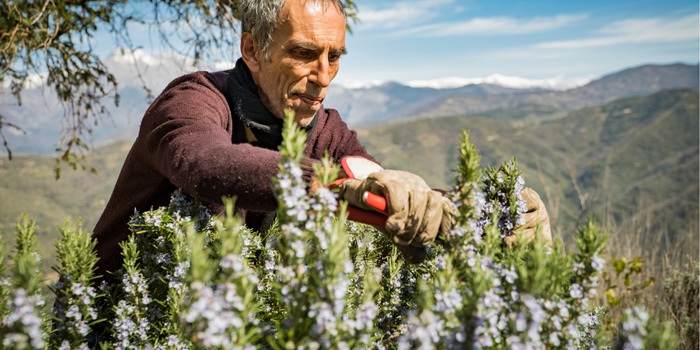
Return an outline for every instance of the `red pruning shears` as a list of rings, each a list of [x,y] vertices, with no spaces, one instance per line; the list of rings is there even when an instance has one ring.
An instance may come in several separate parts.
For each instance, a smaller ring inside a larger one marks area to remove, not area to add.
[[[348,219],[354,221],[371,225],[378,227],[384,227],[386,223],[388,214],[387,209],[387,203],[385,198],[379,195],[366,191],[363,195],[363,201],[369,206],[377,210],[377,211],[366,210],[352,206],[348,206]],[[347,176],[347,178],[334,182],[336,186],[346,179],[366,179],[371,173],[383,170],[383,168],[378,164],[363,157],[355,156],[349,156],[341,159],[341,167]]]

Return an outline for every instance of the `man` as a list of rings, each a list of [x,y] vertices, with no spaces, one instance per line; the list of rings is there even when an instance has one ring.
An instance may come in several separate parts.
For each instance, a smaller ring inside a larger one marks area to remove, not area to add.
[[[328,152],[335,163],[347,156],[357,156],[374,161],[334,109],[323,109],[322,103],[332,80],[338,72],[341,56],[346,53],[345,43],[346,25],[342,2],[333,0],[290,0],[262,1],[240,0],[243,27],[240,44],[241,57],[233,70],[212,73],[199,72],[183,76],[170,83],[145,113],[138,136],[126,160],[107,206],[94,231],[99,259],[98,273],[110,280],[108,272],[120,268],[122,260],[118,244],[127,238],[129,217],[136,211],[142,212],[168,203],[172,192],[177,188],[210,205],[215,212],[222,210],[221,197],[235,195],[237,208],[251,228],[260,228],[265,218],[275,211],[277,203],[272,191],[272,178],[277,174],[280,157],[278,151],[285,108],[294,111],[296,120],[309,134],[302,164],[305,179],[310,180],[314,174],[311,165]],[[380,170],[362,179],[340,184],[340,195],[352,205],[363,206],[360,192],[366,189],[387,197],[389,216],[384,230],[409,261],[422,261],[426,244],[432,242],[450,219],[447,201],[440,193],[433,191],[416,175],[400,171]]]

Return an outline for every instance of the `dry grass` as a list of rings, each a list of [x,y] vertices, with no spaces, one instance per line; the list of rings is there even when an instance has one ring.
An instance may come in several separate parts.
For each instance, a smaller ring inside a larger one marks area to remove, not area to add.
[[[678,349],[698,349],[700,346],[698,338],[700,323],[698,316],[699,299],[698,284],[699,233],[698,222],[691,222],[683,233],[671,238],[666,230],[654,229],[652,213],[646,215],[638,215],[622,227],[608,217],[604,226],[610,237],[607,250],[610,257],[633,259],[638,257],[644,260],[641,271],[631,274],[628,287],[624,285],[624,276],[617,276],[609,265],[606,273],[613,276],[612,283],[617,285],[621,292],[619,296],[623,298],[619,306],[611,309],[611,316],[619,319],[621,311],[625,308],[643,303],[657,322],[671,321],[678,336]],[[648,281],[654,281],[650,286],[644,286]]]
[[[617,222],[611,213],[597,219],[598,224],[609,236],[606,250],[608,263],[605,270],[606,279],[601,281],[598,295],[596,301],[598,305],[606,305],[608,309],[606,317],[613,322],[620,322],[625,309],[642,304],[652,316],[657,325],[668,321],[672,324],[678,339],[678,349],[699,349],[700,319],[698,315],[700,295],[699,291],[700,263],[700,226],[698,220],[688,222],[685,229],[672,235],[669,229],[660,225],[664,220],[649,207],[637,209],[635,217],[626,219],[624,223]],[[565,240],[567,245],[573,249],[574,243],[569,241],[570,235],[565,235],[559,221],[563,212],[560,195],[543,181],[544,185],[543,199],[547,206],[555,236]],[[581,213],[590,212],[585,199],[590,193],[581,192],[574,182],[580,201]],[[623,273],[616,273],[612,263],[614,259],[628,261]],[[611,307],[609,302],[608,289],[612,289],[619,303]],[[639,266],[634,265],[635,258],[642,262]],[[578,214],[580,219],[586,214]],[[573,174],[570,181],[575,181]]]

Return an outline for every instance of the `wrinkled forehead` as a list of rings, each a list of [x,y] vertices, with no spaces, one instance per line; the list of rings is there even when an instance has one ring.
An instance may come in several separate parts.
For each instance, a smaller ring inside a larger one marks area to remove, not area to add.
[[[315,9],[322,11],[332,10],[340,12],[342,12],[342,9],[341,9],[336,1],[332,1],[326,0],[327,1],[317,0],[301,0],[304,4],[305,6],[309,6]]]
[[[343,10],[336,1],[332,0],[285,0],[279,15],[279,20],[282,21],[289,19],[291,14],[298,14],[305,12],[319,15],[340,14],[344,16]]]
[[[278,25],[273,36],[277,39],[283,41],[290,37],[294,37],[305,38],[309,40],[318,40],[329,43],[339,41],[342,43],[336,43],[331,45],[344,45],[346,27],[345,18],[340,8],[334,5],[334,1],[292,0],[287,0],[283,9],[280,14]]]

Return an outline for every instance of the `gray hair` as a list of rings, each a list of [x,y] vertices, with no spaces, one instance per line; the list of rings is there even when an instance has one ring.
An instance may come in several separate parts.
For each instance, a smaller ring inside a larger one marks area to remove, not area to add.
[[[260,46],[261,50],[266,58],[269,58],[269,49],[272,42],[272,33],[278,24],[278,17],[286,0],[239,0],[239,12],[241,16],[242,26],[242,32],[250,32],[252,36]],[[325,6],[336,6],[345,15],[345,6],[342,0],[306,0],[309,1],[315,1],[320,3]]]

